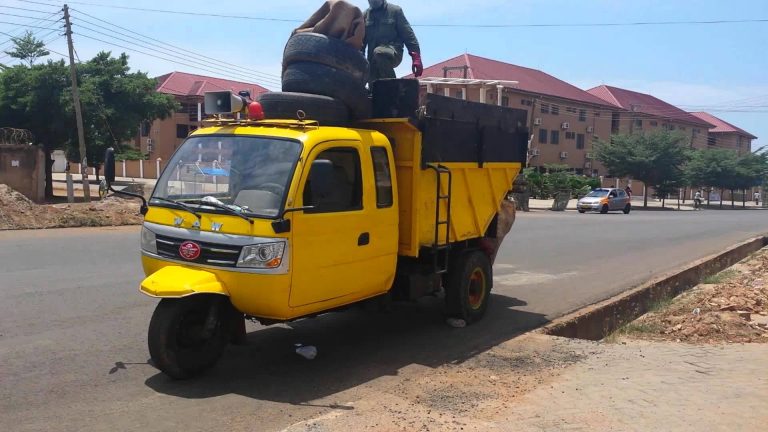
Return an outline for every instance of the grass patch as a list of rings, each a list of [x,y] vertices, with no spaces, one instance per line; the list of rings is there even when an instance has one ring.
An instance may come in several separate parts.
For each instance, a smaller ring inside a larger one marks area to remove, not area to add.
[[[607,343],[618,343],[619,339],[624,336],[628,336],[640,334],[658,333],[662,330],[662,326],[656,323],[649,323],[638,321],[633,321],[622,326],[604,338],[603,341]]]
[[[705,277],[702,281],[702,283],[707,284],[719,284],[727,281],[738,273],[736,270],[731,269],[727,269],[719,273]]]

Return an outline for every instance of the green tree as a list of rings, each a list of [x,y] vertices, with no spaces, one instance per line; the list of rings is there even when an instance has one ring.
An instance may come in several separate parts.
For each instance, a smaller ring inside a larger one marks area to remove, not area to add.
[[[62,95],[70,89],[68,70],[63,61],[55,62],[49,61],[45,64],[39,64],[31,66],[19,65],[0,71],[0,125],[31,130],[34,136],[35,143],[43,148],[47,162],[45,168],[46,178],[45,193],[48,198],[53,196],[51,171],[53,162],[50,158],[52,151],[63,146],[75,124],[74,119],[63,104]]]
[[[612,136],[610,142],[596,142],[595,147],[596,157],[608,170],[612,175],[623,177],[628,176],[656,189],[669,189],[670,185],[681,184],[684,178],[683,167],[689,159],[689,149],[684,145],[686,140],[684,135],[663,130],[659,130],[644,134],[621,134]],[[647,192],[644,197],[644,207],[647,207]]]
[[[98,170],[103,162],[104,151],[110,146],[120,149],[122,143],[129,141],[135,136],[138,126],[142,121],[166,118],[177,108],[177,104],[172,96],[156,92],[156,81],[141,72],[131,72],[128,63],[128,55],[122,54],[115,59],[109,52],[100,52],[93,59],[79,65],[78,70],[86,143],[86,150],[89,163]],[[69,156],[79,155],[77,136],[74,130],[69,137],[67,148]],[[74,110],[70,93],[64,96],[69,101],[66,105],[71,114]]]
[[[24,35],[20,37],[16,37],[10,38],[14,45],[14,48],[4,53],[23,62],[26,62],[30,68],[38,58],[47,56],[51,53],[45,48],[45,44],[43,41],[36,39],[31,31],[26,31]]]

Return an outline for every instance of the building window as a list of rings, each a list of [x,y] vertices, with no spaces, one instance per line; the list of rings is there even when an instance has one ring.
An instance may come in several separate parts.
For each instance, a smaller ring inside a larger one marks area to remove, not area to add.
[[[670,131],[673,131],[677,128],[673,125],[670,125],[669,128]]]
[[[551,144],[555,144],[555,145],[559,144],[559,131],[555,130],[552,130],[551,133],[551,138],[550,140]]]
[[[576,148],[579,149],[584,149],[585,147],[585,135],[583,134],[577,134],[576,139]]]
[[[635,119],[634,122],[634,127],[638,129],[642,129],[643,125],[643,123],[642,119]]]
[[[565,139],[568,140],[574,140],[576,135],[576,133],[574,132],[566,132],[565,135]]]
[[[594,113],[594,117],[600,117],[601,115],[600,111],[595,111]]]
[[[544,129],[540,129],[539,132],[539,143],[546,144],[547,142],[548,134],[548,130]]]
[[[566,107],[566,112],[569,113],[574,113],[574,115],[577,111],[576,108],[570,107]]]
[[[176,134],[177,138],[182,139],[186,138],[189,134],[190,130],[189,131],[189,126],[184,124],[177,124],[176,129]]]
[[[508,96],[502,96],[502,106],[507,107],[509,107],[510,101]]]
[[[688,129],[685,127],[680,127],[681,132],[682,131],[686,131]]]
[[[717,144],[717,137],[710,135],[707,139],[707,144],[710,146],[716,146]]]
[[[651,121],[649,122],[650,126],[655,127],[659,126],[657,121]]]
[[[551,114],[554,115],[559,115],[559,106],[557,105],[552,105],[551,108]]]
[[[582,122],[586,121],[587,114],[586,110],[582,109],[580,110],[579,111],[579,116],[578,120]]]
[[[527,99],[521,99],[521,105],[526,106],[530,106],[532,105],[532,101]]]
[[[550,111],[550,106],[551,105],[542,103],[540,108],[540,112],[543,114],[548,114]]]
[[[141,129],[140,134],[141,132],[141,137],[148,137],[150,133],[151,129],[151,124],[149,121],[145,121],[141,123]]]

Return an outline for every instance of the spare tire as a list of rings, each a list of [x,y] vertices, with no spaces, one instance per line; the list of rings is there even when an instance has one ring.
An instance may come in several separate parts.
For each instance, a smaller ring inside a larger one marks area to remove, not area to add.
[[[283,57],[283,69],[297,62],[312,62],[327,65],[350,74],[357,82],[366,83],[368,76],[368,63],[362,53],[341,40],[318,33],[297,33],[290,38],[285,47]]]
[[[366,90],[362,84],[355,81],[353,77],[348,73],[330,66],[311,62],[296,62],[286,67],[282,77],[282,90],[285,92],[306,93],[326,96],[341,100],[350,110],[353,117],[359,119],[370,117],[371,109],[371,103]]]
[[[260,95],[258,101],[262,106],[266,119],[297,119],[299,110],[304,111],[307,120],[314,120],[323,125],[347,125],[350,120],[349,110],[343,102],[330,97],[312,94],[284,92],[269,92]]]

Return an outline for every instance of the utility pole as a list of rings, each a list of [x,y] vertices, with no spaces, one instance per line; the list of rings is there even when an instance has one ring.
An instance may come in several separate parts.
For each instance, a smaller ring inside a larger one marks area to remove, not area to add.
[[[68,5],[64,4],[63,8],[69,56],[72,87],[72,93],[77,125],[79,146],[79,151],[81,163],[82,184],[83,188],[85,202],[90,202],[90,188],[87,171],[88,165],[84,134],[83,123],[77,78],[76,68],[74,58],[74,51],[70,18]]]

